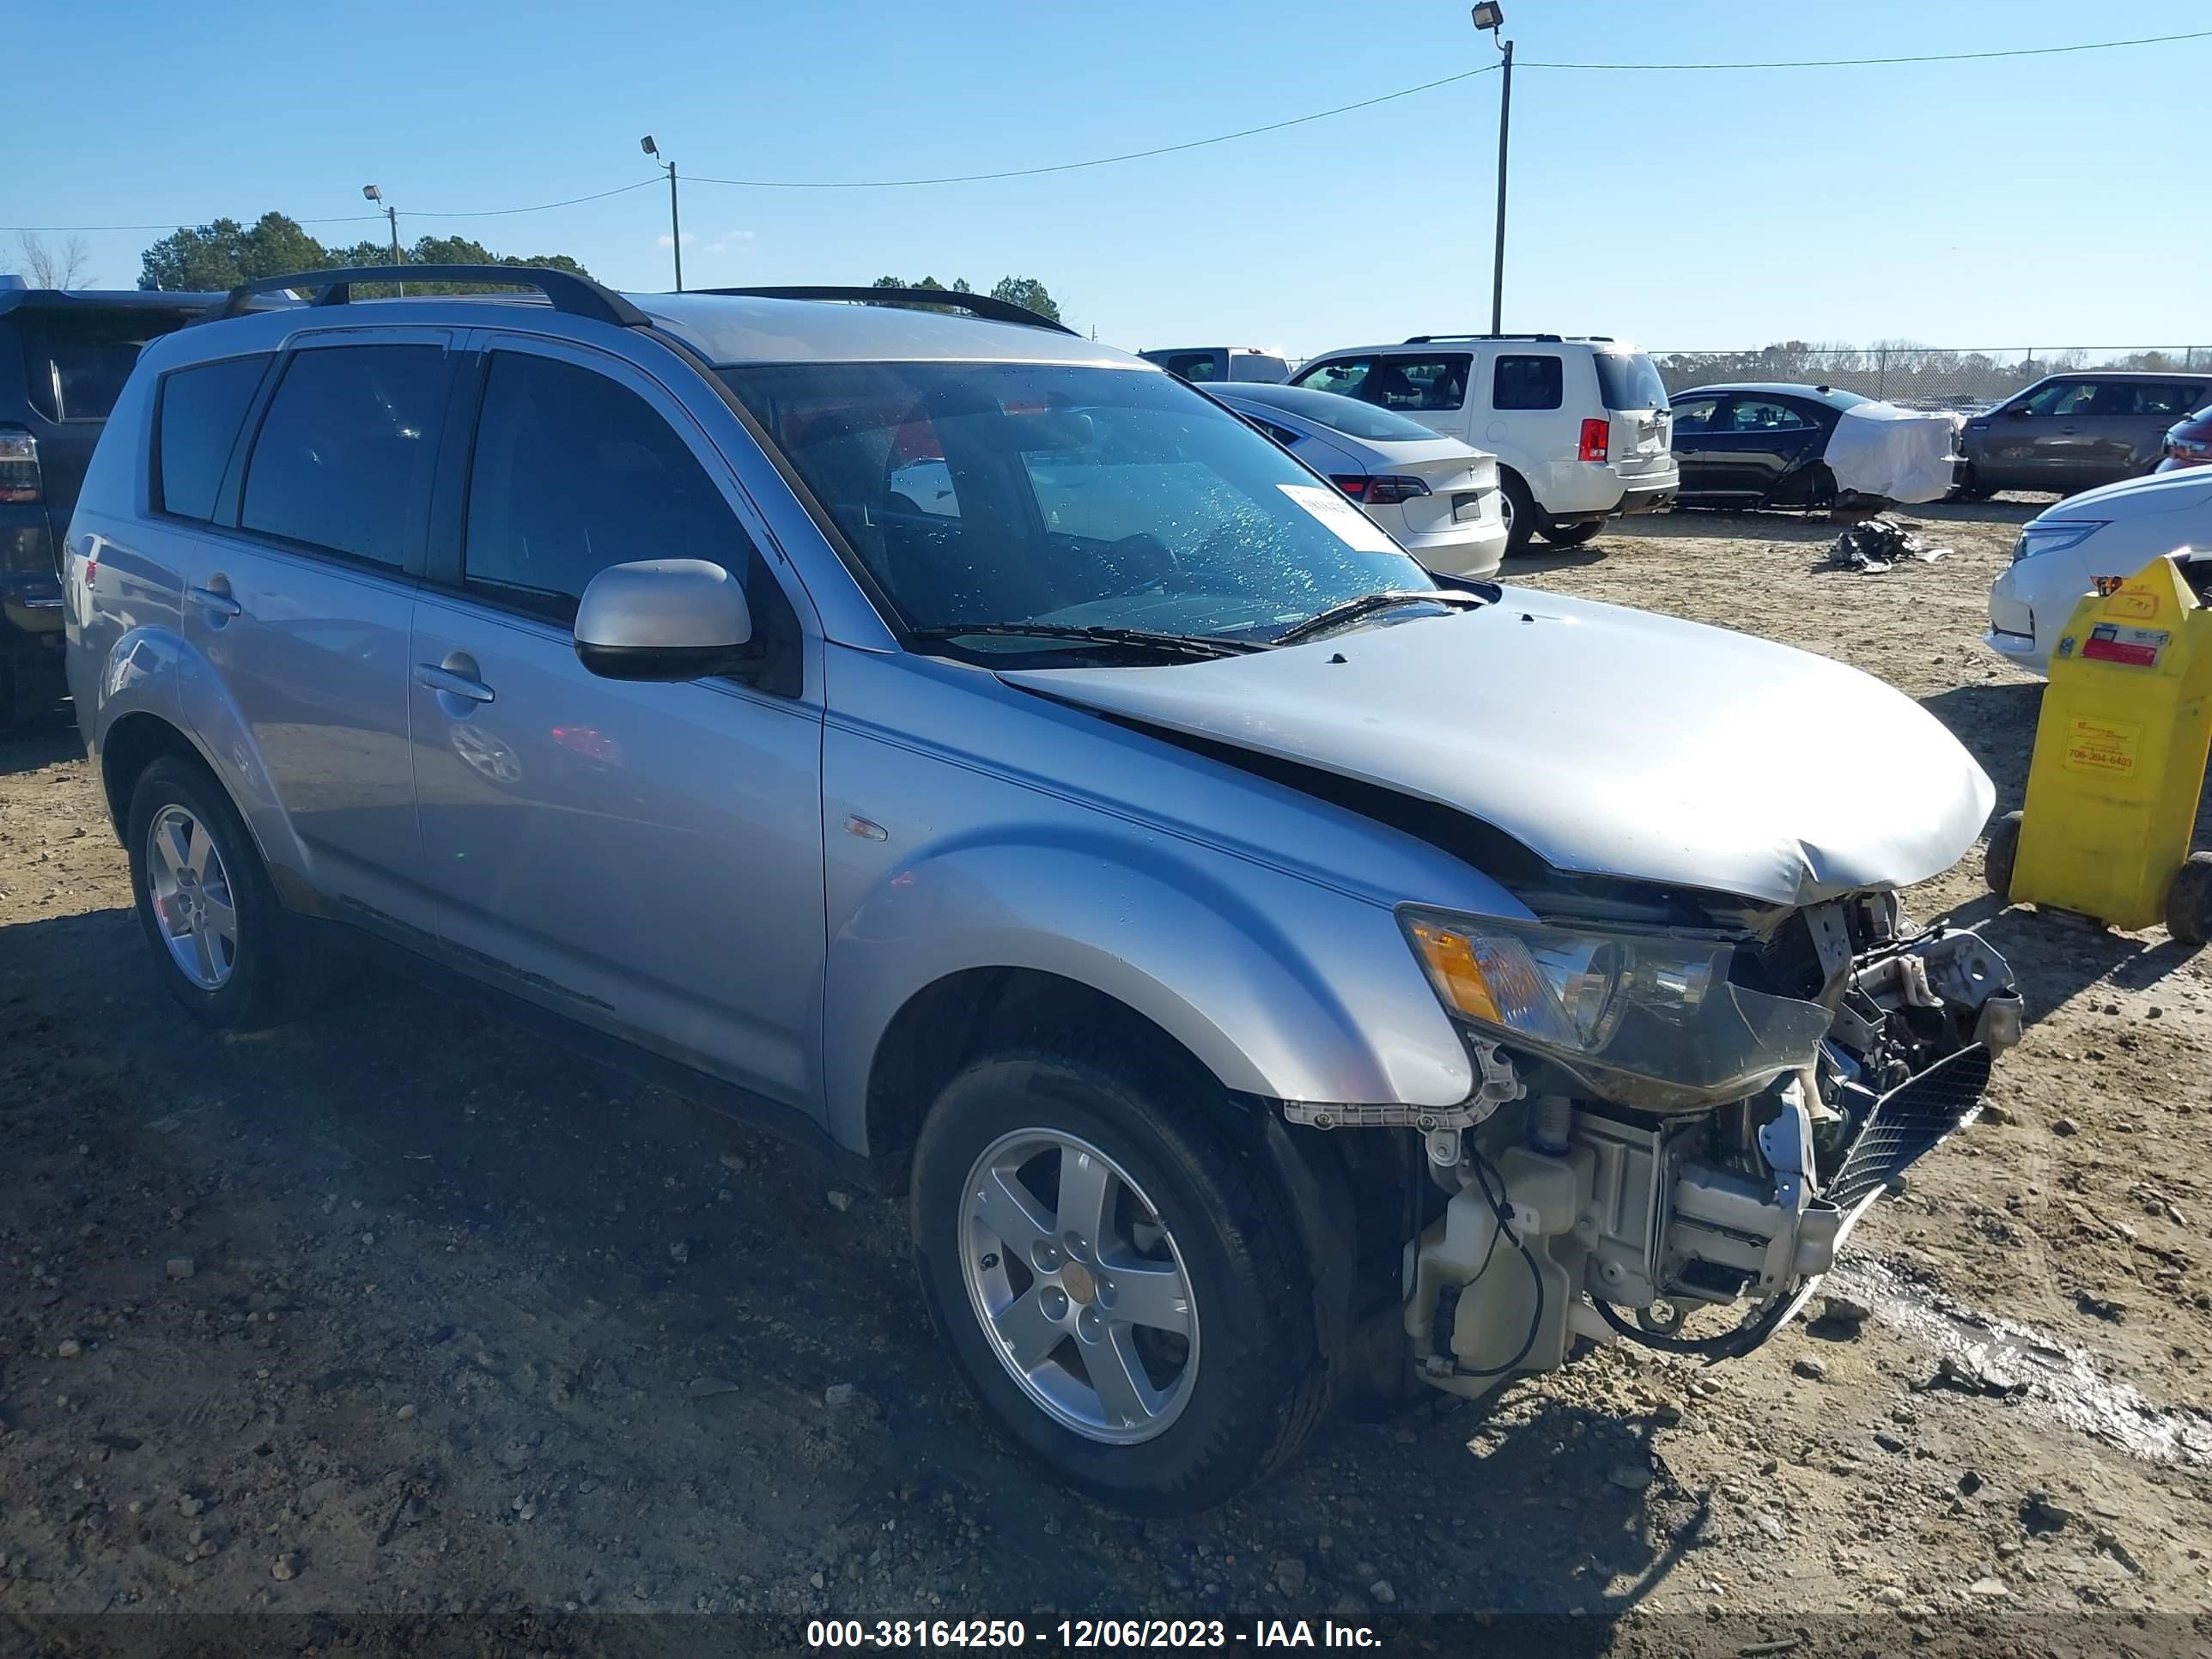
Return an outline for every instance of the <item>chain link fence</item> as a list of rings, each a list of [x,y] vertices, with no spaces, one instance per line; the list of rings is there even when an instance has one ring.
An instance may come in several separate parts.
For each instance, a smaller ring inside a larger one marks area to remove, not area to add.
[[[2048,374],[2091,369],[2212,374],[2212,346],[1945,348],[1906,344],[1854,348],[1785,343],[1753,349],[1650,351],[1671,394],[1705,384],[1750,381],[1785,382],[1827,386],[1917,409],[1973,411],[1991,406]]]

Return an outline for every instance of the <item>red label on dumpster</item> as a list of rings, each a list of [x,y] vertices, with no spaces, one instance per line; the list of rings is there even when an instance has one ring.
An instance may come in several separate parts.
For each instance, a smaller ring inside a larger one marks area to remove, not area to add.
[[[2155,667],[2160,651],[2171,636],[2166,631],[2101,623],[2094,627],[2088,639],[2081,646],[2081,657],[2136,666]]]

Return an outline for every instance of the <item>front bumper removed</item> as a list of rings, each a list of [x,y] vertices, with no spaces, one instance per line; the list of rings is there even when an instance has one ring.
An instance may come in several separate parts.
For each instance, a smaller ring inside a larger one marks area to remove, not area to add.
[[[1404,1325],[1423,1379],[1448,1392],[1480,1395],[1510,1374],[1563,1364],[1577,1337],[1723,1358],[1751,1352],[1801,1308],[1867,1208],[1911,1164],[1978,1115],[1996,1054],[2019,1040],[2020,1000],[2002,960],[1974,934],[1939,931],[1869,951],[1843,976],[1835,1026],[1817,1060],[1751,1097],[1703,1114],[1634,1112],[1602,1101],[1539,1098],[1497,1113],[1475,1130],[1432,1129],[1425,1135],[1432,1173],[1450,1193],[1443,1214],[1407,1246]],[[1692,1334],[1685,1322],[1700,1310],[1727,1310],[1710,1334]]]

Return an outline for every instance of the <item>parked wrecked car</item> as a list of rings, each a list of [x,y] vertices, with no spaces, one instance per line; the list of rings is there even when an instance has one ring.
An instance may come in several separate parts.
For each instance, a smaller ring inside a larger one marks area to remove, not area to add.
[[[1882,1185],[1969,1114],[2019,1015],[2005,964],[1974,934],[1908,921],[1897,894],[1972,846],[1992,804],[1990,781],[1932,716],[1865,674],[1750,636],[1528,590],[1440,587],[1296,457],[1170,374],[980,295],[622,295],[553,270],[423,267],[423,281],[540,284],[547,304],[441,296],[337,303],[376,272],[283,277],[319,304],[196,325],[149,346],[100,443],[68,538],[70,679],[130,866],[155,969],[185,1008],[218,1028],[285,1018],[327,940],[375,942],[433,974],[533,1004],[582,1046],[908,1184],[918,1297],[963,1376],[1006,1430],[1072,1486],[1131,1509],[1183,1511],[1223,1501],[1291,1455],[1327,1408],[1486,1390],[1595,1341],[1742,1354],[1779,1327]],[[1835,732],[1882,759],[1879,789],[1836,787]],[[920,501],[894,480],[942,471],[947,498]]]

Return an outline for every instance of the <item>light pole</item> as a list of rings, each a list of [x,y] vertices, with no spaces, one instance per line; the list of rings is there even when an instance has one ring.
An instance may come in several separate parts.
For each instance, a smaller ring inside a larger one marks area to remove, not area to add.
[[[1471,16],[1477,29],[1490,33],[1504,58],[1498,152],[1498,178],[1491,333],[1502,332],[1502,292],[1506,225],[1510,97],[1514,46],[1511,41],[1499,37],[1504,18],[1502,6],[1491,0],[1473,6]]]
[[[667,172],[670,191],[672,246],[674,264],[675,291],[683,292],[680,222],[678,214],[677,166],[659,155],[652,135],[647,134],[641,139],[641,149]]]
[[[404,264],[397,228],[396,208],[385,201],[380,186],[372,183],[362,187],[363,198],[379,205],[386,216],[390,228],[392,263],[396,265]],[[406,288],[403,282],[398,284],[398,293],[404,298]]]

